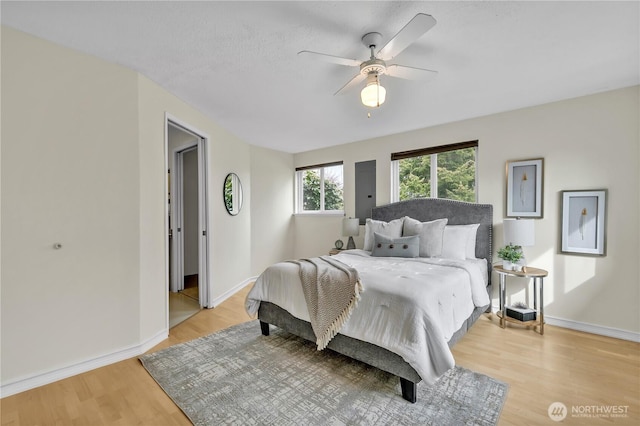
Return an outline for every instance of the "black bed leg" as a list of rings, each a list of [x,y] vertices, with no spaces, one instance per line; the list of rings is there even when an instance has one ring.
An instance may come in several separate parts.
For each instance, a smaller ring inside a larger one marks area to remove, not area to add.
[[[408,401],[412,403],[416,403],[417,399],[417,384],[401,377],[400,379],[402,394],[403,398]]]
[[[260,320],[260,324],[262,335],[267,336],[269,336],[270,333],[269,324],[265,322],[261,321]]]

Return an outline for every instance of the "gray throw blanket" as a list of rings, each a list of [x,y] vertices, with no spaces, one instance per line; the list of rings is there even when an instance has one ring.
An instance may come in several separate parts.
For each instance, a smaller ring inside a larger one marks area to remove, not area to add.
[[[304,294],[308,309],[311,323],[316,339],[317,349],[321,350],[325,348],[333,337],[337,334],[349,318],[359,299],[363,288],[356,270],[341,262],[328,256],[323,256],[315,258],[290,261],[300,266],[300,276]]]

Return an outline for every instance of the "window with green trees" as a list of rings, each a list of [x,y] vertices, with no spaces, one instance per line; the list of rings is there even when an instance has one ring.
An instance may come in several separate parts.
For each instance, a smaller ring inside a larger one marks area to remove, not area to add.
[[[341,212],[344,210],[343,187],[343,164],[340,162],[327,164],[297,168],[296,173],[297,194],[296,209],[297,213],[314,212]]]
[[[392,201],[400,201],[415,198],[443,198],[471,202],[476,202],[476,152],[479,141],[471,141],[442,146],[402,152],[392,154],[392,169],[394,176],[394,184],[392,190]]]

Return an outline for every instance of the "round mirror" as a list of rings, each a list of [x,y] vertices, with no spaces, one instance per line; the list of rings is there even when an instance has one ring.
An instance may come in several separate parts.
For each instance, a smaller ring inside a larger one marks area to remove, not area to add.
[[[243,196],[241,183],[239,177],[234,173],[229,173],[225,179],[223,191],[223,196],[226,209],[229,214],[233,216],[237,215],[241,211],[243,200]]]

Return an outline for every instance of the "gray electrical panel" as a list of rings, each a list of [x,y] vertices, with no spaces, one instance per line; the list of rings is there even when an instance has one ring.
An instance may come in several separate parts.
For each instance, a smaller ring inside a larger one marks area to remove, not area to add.
[[[366,218],[371,218],[371,209],[376,206],[376,160],[360,162],[355,163],[355,214],[359,219],[361,225],[364,225]]]

